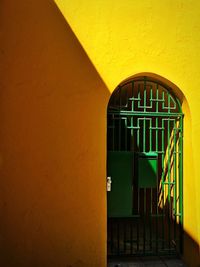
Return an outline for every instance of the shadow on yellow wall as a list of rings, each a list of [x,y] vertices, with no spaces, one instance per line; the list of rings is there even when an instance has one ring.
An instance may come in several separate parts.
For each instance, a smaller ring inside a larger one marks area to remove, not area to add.
[[[2,1],[1,6],[1,15],[0,66],[1,70],[0,115],[0,212],[1,216],[0,225],[0,265],[5,267],[16,266],[66,266],[106,266],[106,197],[105,186],[106,164],[106,106],[109,96],[109,92],[65,20],[55,4],[51,0],[39,1],[25,1]]]
[[[183,250],[184,255],[183,258],[187,264],[188,267],[200,267],[200,260],[199,245],[185,230],[184,233],[184,252]]]

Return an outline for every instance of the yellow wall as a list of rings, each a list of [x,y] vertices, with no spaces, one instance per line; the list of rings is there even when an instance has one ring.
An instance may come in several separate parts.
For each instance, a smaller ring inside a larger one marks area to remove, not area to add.
[[[110,0],[83,1],[77,0],[72,1],[66,0],[57,0],[55,1],[81,43],[102,78],[107,85],[111,93],[121,81],[133,75],[144,72],[157,74],[174,83],[176,86],[172,86],[183,102],[183,110],[185,114],[184,145],[184,219],[185,241],[185,259],[189,266],[196,266],[200,261],[199,254],[200,232],[200,184],[199,151],[200,143],[199,139],[200,129],[199,104],[200,99],[199,80],[200,58],[200,2],[195,0],[186,1],[182,0],[166,0],[162,1],[152,0],[135,1],[129,0],[118,1]],[[176,87],[180,88],[182,95]]]
[[[106,198],[105,185],[106,167],[105,163],[106,151],[106,106],[109,94],[105,86],[57,7],[52,1],[42,1],[38,0],[10,1],[1,1],[0,7],[1,27],[0,54],[0,171],[0,267],[27,267],[31,266],[36,267],[105,266],[105,251],[106,236],[101,233],[106,233]]]
[[[105,188],[106,166],[106,110],[109,97],[115,88],[122,80],[139,73],[153,73],[165,78],[166,83],[174,82],[172,87],[182,100],[185,114],[184,149],[184,225],[186,245],[185,260],[192,266],[197,266],[200,238],[200,171],[199,166],[200,128],[199,107],[200,95],[198,74],[200,67],[200,2],[195,0],[179,1],[166,0],[162,1],[152,0],[134,1],[130,0],[116,1],[98,0],[94,1],[68,0],[31,0],[9,1],[3,0],[0,5],[1,30],[0,41],[0,171],[0,265],[6,267],[16,266],[25,267],[33,266],[64,267],[68,266],[79,267],[104,267],[106,263],[106,195]]]

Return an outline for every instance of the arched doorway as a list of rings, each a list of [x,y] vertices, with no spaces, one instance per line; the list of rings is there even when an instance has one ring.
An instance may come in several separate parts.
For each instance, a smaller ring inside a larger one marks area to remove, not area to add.
[[[108,256],[169,255],[182,253],[183,192],[183,115],[180,103],[178,99],[169,87],[161,82],[147,77],[138,77],[124,82],[118,86],[112,95],[109,102],[107,114],[108,118],[107,123],[107,185],[108,237]]]

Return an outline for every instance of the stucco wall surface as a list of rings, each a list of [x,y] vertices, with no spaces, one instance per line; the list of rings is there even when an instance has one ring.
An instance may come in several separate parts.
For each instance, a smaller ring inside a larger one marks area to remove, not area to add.
[[[87,56],[57,7],[53,1],[28,0],[10,1],[5,0],[0,3],[0,129],[0,267],[64,267],[77,266],[82,267],[106,265],[106,235],[101,233],[106,233],[106,199],[105,184],[106,168],[106,135],[106,106],[109,96],[107,89]]]
[[[183,1],[185,0],[166,0],[162,1],[152,0],[134,1],[130,0],[116,1],[112,0],[108,1],[104,0],[89,1],[73,0],[75,1],[63,0],[55,0],[55,1],[76,35],[102,78],[107,85],[111,93],[121,81],[133,75],[141,73],[153,73],[165,78],[175,84],[174,91],[181,98],[184,114],[185,112],[184,145],[184,229],[186,234],[185,239],[185,259],[192,266],[196,266],[200,262],[199,255],[200,231],[200,171],[199,164],[200,158],[199,153],[200,141],[199,137],[200,131],[199,103],[200,99],[199,80],[200,58],[200,2],[195,0]]]
[[[200,54],[200,2],[195,0],[181,1],[166,0],[162,1],[152,0],[135,1],[77,0],[28,0],[12,1],[2,0],[0,6],[0,150],[0,266],[7,267],[15,266],[26,267],[33,266],[80,267],[106,267],[106,194],[105,190],[106,164],[106,110],[109,97],[117,85],[126,78],[141,73],[156,74],[173,88],[176,94],[180,97],[185,115],[184,124],[184,213],[185,247],[184,257],[189,266],[198,266],[199,258],[200,228],[200,172],[199,165],[200,129],[199,106],[200,95],[199,84]]]

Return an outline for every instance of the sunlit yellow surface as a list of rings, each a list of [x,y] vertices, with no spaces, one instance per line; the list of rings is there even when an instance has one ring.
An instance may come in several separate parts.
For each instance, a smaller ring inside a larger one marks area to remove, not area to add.
[[[172,82],[180,89],[183,94],[183,111],[185,115],[184,140],[184,229],[187,233],[195,242],[199,244],[200,238],[200,170],[199,166],[200,158],[200,124],[199,107],[200,99],[199,80],[200,58],[200,2],[195,0],[187,1],[174,1],[166,0],[162,1],[152,0],[135,1],[129,0],[117,1],[95,0],[97,1],[65,0],[55,0],[61,11],[75,33],[101,77],[107,85],[111,93],[119,83],[130,76],[143,72],[148,72],[157,74],[167,79]],[[192,253],[189,249],[189,244],[186,239],[185,246],[185,259],[193,266],[197,266],[192,261],[197,253]],[[190,249],[194,252],[194,248]]]

